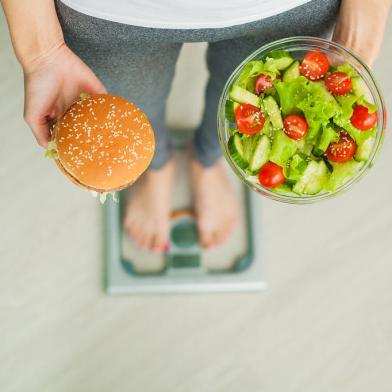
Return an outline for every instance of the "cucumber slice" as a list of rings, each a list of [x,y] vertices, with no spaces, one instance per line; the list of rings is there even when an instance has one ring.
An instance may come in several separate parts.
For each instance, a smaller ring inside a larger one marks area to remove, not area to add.
[[[290,185],[285,183],[282,183],[276,187],[271,189],[272,192],[280,194],[292,194],[292,190]]]
[[[313,146],[313,144],[308,142],[305,137],[301,139],[295,141],[297,145],[297,149],[302,153],[307,156],[310,156],[312,152]]]
[[[266,135],[270,138],[272,138],[272,127],[271,122],[269,118],[270,117],[266,117],[266,119],[263,128],[261,132]]]
[[[288,51],[280,50],[270,52],[267,56],[266,61],[265,67],[266,65],[266,69],[271,68],[271,70],[283,70],[290,66],[293,62],[294,60]]]
[[[317,162],[313,160],[308,163],[308,164],[302,176],[298,182],[293,186],[293,191],[298,194],[307,194],[312,195],[317,193],[321,191],[324,187],[327,181],[328,181],[329,173],[328,169],[324,161]]]
[[[343,163],[332,163],[333,171],[329,179],[326,184],[326,189],[332,192],[341,186],[353,177],[356,176],[363,165],[363,162],[357,162],[353,159]]]
[[[243,168],[243,169],[247,167],[248,165],[247,161],[245,159],[243,146],[242,141],[240,135],[237,133],[233,135],[229,138],[228,145],[229,152],[232,158],[236,163],[239,167]]]
[[[274,135],[271,152],[269,160],[283,167],[285,166],[287,162],[295,153],[297,149],[297,145],[295,141],[287,136],[282,130],[274,131]]]
[[[268,96],[263,100],[263,104],[266,111],[269,116],[270,120],[274,129],[283,129],[283,122],[281,112],[277,103],[273,97],[272,96]]]
[[[233,123],[235,122],[235,118],[234,113],[236,109],[239,105],[237,102],[234,102],[230,100],[227,100],[225,103],[225,116],[229,122]]]
[[[358,161],[367,161],[370,157],[375,142],[375,138],[374,137],[370,137],[360,142],[362,143],[360,143],[357,147],[357,149],[354,158]]]
[[[284,73],[283,76],[283,81],[286,82],[290,82],[295,79],[297,79],[300,75],[300,65],[299,61],[294,61],[287,69]]]
[[[285,50],[274,50],[270,52],[265,56],[267,57],[275,59],[278,59],[288,57],[292,58],[290,52],[289,52]]]
[[[271,148],[271,144],[269,138],[265,135],[261,135],[255,144],[255,146],[249,162],[249,169],[253,172],[258,170],[268,161]]]
[[[359,97],[361,96],[365,96],[366,94],[366,90],[365,85],[361,77],[359,76],[354,76],[356,77],[352,77],[351,82],[352,80],[352,91],[354,94],[355,95]]]
[[[259,97],[256,95],[237,85],[233,85],[231,88],[229,95],[232,100],[239,103],[247,103],[257,107],[259,107]]]
[[[242,142],[244,155],[244,159],[248,162],[250,161],[251,156],[254,149],[255,142],[257,141],[258,135],[242,135]]]

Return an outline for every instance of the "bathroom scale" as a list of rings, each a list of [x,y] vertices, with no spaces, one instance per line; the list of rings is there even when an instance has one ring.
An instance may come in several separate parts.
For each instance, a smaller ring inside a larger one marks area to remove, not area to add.
[[[179,137],[174,137],[177,142],[174,157],[176,164],[176,180],[174,189],[169,240],[170,248],[167,253],[155,253],[139,248],[122,228],[124,208],[129,192],[132,192],[132,187],[120,193],[118,203],[109,198],[104,205],[105,239],[105,289],[108,294],[134,294],[177,293],[262,290],[265,286],[261,250],[261,197],[243,185],[227,166],[228,173],[235,189],[241,210],[241,222],[226,242],[212,249],[204,250],[199,243],[196,224],[191,206],[192,199],[189,180],[189,155],[184,147],[186,143]]]

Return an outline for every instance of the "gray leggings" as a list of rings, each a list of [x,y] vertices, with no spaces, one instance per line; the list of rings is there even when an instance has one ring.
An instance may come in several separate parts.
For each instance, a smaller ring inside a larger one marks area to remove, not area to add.
[[[264,44],[281,38],[298,35],[326,37],[330,34],[338,12],[340,0],[315,0],[281,14],[251,23],[226,28],[187,30],[143,28],[99,19],[79,13],[56,0],[57,13],[64,33],[66,43],[97,75],[109,92],[126,97],[140,107],[147,115],[154,129],[156,140],[156,152],[150,167],[157,170],[170,159],[171,153],[170,133],[165,124],[165,104],[170,88],[179,51],[184,42],[209,42],[207,54],[207,63],[210,76],[206,91],[206,104],[201,124],[195,132],[193,143],[193,155],[204,166],[211,166],[221,155],[216,126],[216,117],[218,101],[226,80],[239,63],[252,52]]]

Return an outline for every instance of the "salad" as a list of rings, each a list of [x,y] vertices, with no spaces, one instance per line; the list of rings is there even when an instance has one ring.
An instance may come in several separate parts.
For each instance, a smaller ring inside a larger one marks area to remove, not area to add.
[[[348,62],[336,67],[331,65],[327,55],[320,51],[310,51],[301,59],[296,59],[287,51],[277,50],[269,53],[261,60],[253,60],[246,64],[238,78],[230,88],[228,98],[225,103],[225,116],[228,121],[227,131],[231,133],[227,146],[232,159],[243,171],[250,182],[257,182],[264,187],[281,194],[294,195],[314,195],[320,193],[333,192],[349,180],[357,175],[365,163],[370,159],[376,139],[377,123],[376,105],[366,100],[366,91],[364,83],[353,67]]]

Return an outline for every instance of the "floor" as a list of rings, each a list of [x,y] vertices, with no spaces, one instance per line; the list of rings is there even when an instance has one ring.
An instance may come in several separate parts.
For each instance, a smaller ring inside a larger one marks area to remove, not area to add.
[[[316,205],[295,207],[264,200],[261,222],[268,290],[260,293],[109,297],[102,291],[102,211],[98,202],[69,183],[36,145],[30,132],[22,120],[23,92],[22,75],[12,53],[3,16],[0,20],[0,120],[3,140],[0,144],[1,207],[0,268],[0,390],[6,392],[166,391],[175,392],[194,391],[333,392],[390,392],[392,388],[392,219],[392,173],[389,158],[392,147],[392,138],[388,134],[376,166],[352,191],[334,200]],[[197,124],[202,103],[201,92],[206,76],[200,57],[206,47],[197,45],[185,48],[171,101],[181,104],[176,98],[190,76],[196,82],[185,102],[194,101],[196,106],[168,112],[171,124]],[[375,72],[383,88],[388,106],[392,106],[392,81],[390,74],[392,59],[392,24],[390,19],[386,39]]]

